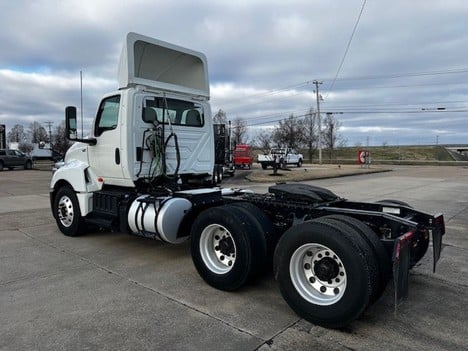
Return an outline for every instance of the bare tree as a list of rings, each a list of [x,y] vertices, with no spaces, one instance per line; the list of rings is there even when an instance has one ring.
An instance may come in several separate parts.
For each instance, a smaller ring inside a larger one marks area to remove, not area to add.
[[[322,136],[322,141],[325,147],[325,148],[329,149],[330,153],[330,159],[332,158],[334,149],[338,146],[343,146],[347,142],[338,132],[342,124],[336,119],[334,117],[332,113],[327,113],[324,122],[324,128]]]
[[[63,121],[55,128],[55,130],[52,136],[53,141],[51,145],[51,148],[56,151],[63,155],[65,155],[66,152],[71,145],[70,141],[67,138],[66,129]]]
[[[25,142],[26,136],[23,125],[17,124],[8,132],[7,136],[7,140],[10,142],[14,142],[21,143]]]
[[[29,129],[28,133],[30,134],[30,138],[32,143],[40,143],[41,141],[45,142],[49,142],[49,138],[48,134],[46,130],[40,123],[35,121],[31,123]]]
[[[219,109],[217,113],[213,116],[213,123],[218,124],[227,124],[227,117],[226,112],[221,109]]]
[[[257,134],[255,138],[255,144],[264,154],[268,153],[273,146],[272,143],[272,136],[273,132],[270,130],[266,130],[264,129],[257,133]]]
[[[26,154],[28,154],[32,152],[33,148],[32,144],[23,142],[18,144],[18,149],[21,151]]]
[[[304,146],[306,141],[306,136],[304,128],[304,120],[296,118],[292,113],[289,117],[279,122],[279,126],[275,128],[273,135],[273,140],[280,146],[286,146],[294,148],[298,148]]]
[[[234,144],[234,146],[236,145],[245,143],[248,129],[247,124],[245,120],[239,117],[237,117],[232,121],[231,130],[232,140]]]
[[[312,107],[306,114],[304,118],[304,125],[303,125],[306,143],[308,148],[308,152],[309,162],[313,162],[313,155],[318,146],[318,134],[317,115]]]

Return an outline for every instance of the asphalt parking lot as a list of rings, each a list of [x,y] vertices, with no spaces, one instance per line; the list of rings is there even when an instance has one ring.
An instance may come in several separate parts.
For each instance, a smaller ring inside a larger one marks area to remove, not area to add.
[[[405,201],[422,210],[433,213],[444,212],[447,232],[444,238],[444,247],[436,274],[432,274],[431,251],[411,273],[409,298],[394,313],[393,286],[389,285],[381,299],[367,310],[362,317],[344,330],[329,330],[311,324],[297,317],[283,300],[271,274],[267,274],[255,282],[234,293],[218,291],[205,284],[196,272],[191,260],[188,243],[173,246],[120,233],[96,232],[77,238],[64,237],[58,230],[49,209],[48,184],[51,174],[46,171],[0,171],[0,350],[290,350],[460,350],[468,348],[466,329],[468,319],[468,167],[396,167],[391,172],[313,181],[315,185],[326,187],[340,195],[357,201],[372,201],[391,198]],[[265,192],[269,184],[240,182],[255,191]],[[239,179],[228,179],[224,186],[238,186]]]

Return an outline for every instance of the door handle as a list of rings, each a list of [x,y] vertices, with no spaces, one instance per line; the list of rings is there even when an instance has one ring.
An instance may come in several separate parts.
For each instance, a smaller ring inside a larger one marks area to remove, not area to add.
[[[120,163],[120,153],[119,148],[116,148],[115,151],[115,162],[118,166]]]

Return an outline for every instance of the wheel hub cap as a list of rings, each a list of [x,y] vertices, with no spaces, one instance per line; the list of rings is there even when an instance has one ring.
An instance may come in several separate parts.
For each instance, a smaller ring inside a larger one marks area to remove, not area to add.
[[[313,243],[303,245],[296,250],[291,257],[290,264],[290,274],[291,280],[297,291],[304,299],[314,304],[321,305],[330,305],[335,303],[341,299],[346,289],[347,280],[347,276],[345,268],[341,260],[336,253],[324,245]]]
[[[57,213],[58,211],[58,217],[61,223],[64,227],[68,227],[71,226],[73,221],[74,215],[73,205],[71,199],[67,196],[62,196],[59,201],[58,206]]]
[[[331,258],[327,257],[325,257],[317,262],[314,266],[314,272],[317,278],[323,281],[328,281],[338,276],[339,272],[339,267],[336,261]]]
[[[216,224],[211,224],[204,229],[200,238],[200,253],[203,260],[208,269],[217,274],[224,274],[230,271],[234,265],[236,258],[236,245],[230,232],[223,226]]]

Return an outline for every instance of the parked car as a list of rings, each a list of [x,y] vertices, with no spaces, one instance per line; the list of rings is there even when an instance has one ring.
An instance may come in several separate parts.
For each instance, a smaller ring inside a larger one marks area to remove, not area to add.
[[[22,167],[25,169],[32,169],[33,164],[32,159],[28,156],[17,150],[0,149],[0,171],[6,168],[11,170],[16,167]]]

